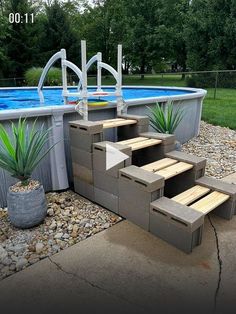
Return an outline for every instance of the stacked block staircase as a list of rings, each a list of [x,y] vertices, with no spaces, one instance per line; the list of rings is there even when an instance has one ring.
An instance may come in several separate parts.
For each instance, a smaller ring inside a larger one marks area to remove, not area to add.
[[[87,198],[105,207],[129,220],[187,253],[192,252],[193,248],[201,243],[205,215],[212,211],[217,215],[225,219],[231,219],[236,212],[236,186],[205,176],[206,159],[174,150],[176,138],[172,135],[149,132],[149,121],[148,117],[129,115],[122,115],[116,119],[97,121],[85,121],[81,120],[70,122],[70,137],[75,191]],[[111,169],[106,170],[106,143],[127,155],[127,159],[121,162]],[[116,128],[116,142],[105,141],[105,129]]]

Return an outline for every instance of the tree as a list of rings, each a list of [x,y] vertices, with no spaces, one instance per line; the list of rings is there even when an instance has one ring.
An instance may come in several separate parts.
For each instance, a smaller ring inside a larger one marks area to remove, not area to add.
[[[158,38],[158,34],[159,16],[158,14],[159,0],[146,0],[142,1],[130,0],[123,0],[123,5],[126,9],[127,31],[127,40],[126,42],[127,56],[131,62],[133,67],[138,66],[141,73],[144,73],[152,67],[153,63],[160,59],[160,55]]]
[[[5,44],[7,57],[9,61],[8,69],[6,75],[11,76],[18,77],[23,75],[25,69],[31,66],[35,50],[33,43],[35,38],[34,27],[35,27],[33,23],[12,23],[9,28],[9,31],[5,40]],[[6,13],[7,17],[9,13],[20,13],[21,15],[35,13],[34,8],[29,1],[25,0],[10,0],[7,2]]]
[[[234,69],[236,65],[236,51],[235,47],[236,39],[236,35],[235,31],[236,27],[236,5],[234,0],[192,0],[185,29],[186,43],[188,53],[187,54],[188,65],[194,70],[232,69]]]
[[[4,13],[5,13],[4,8],[5,7],[1,6],[0,19],[0,77],[4,76],[4,72],[5,74],[7,71],[7,65],[9,61],[7,56],[6,47],[5,42],[6,44],[6,39],[8,35],[9,31],[9,24],[7,19]],[[3,4],[2,1],[1,4]]]
[[[71,25],[69,16],[61,3],[55,0],[48,5],[47,3],[45,6],[45,14],[41,16],[41,34],[39,43],[39,47],[38,62],[42,65],[56,52],[63,48],[67,50],[68,59],[76,63],[78,60],[79,42],[78,37]]]
[[[160,14],[159,40],[163,56],[171,60],[179,66],[181,65],[182,71],[186,71],[186,67],[187,55],[186,47],[184,35],[184,29],[186,21],[186,17],[189,9],[189,0],[162,0],[159,10]]]

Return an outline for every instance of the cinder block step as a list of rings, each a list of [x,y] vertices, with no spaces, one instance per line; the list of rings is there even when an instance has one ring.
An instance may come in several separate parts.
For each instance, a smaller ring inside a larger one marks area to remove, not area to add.
[[[214,214],[226,219],[231,219],[234,214],[236,214],[236,185],[225,182],[209,177],[204,176],[196,180],[196,184],[209,188],[212,191],[216,191],[225,194],[229,196],[229,199],[224,202],[214,210]]]
[[[188,205],[192,208],[204,214],[205,215],[214,210],[214,214],[226,219],[231,219],[235,212],[236,204],[236,187],[232,189],[232,185],[228,184],[216,179],[204,177],[196,181],[198,184],[180,194],[179,194],[172,198],[172,200],[184,205]]]
[[[184,205],[188,205],[192,203],[201,197],[207,194],[210,190],[209,188],[204,187],[197,185],[172,198],[172,200]]]
[[[171,244],[187,253],[191,253],[194,247],[200,244],[202,239],[202,233],[204,221],[204,214],[193,209],[189,207],[178,203],[165,197],[161,197],[160,199],[156,200],[150,204],[150,232]]]
[[[190,206],[190,207],[203,213],[206,214],[213,210],[225,202],[230,198],[230,196],[216,191],[214,191],[200,200]]]
[[[132,151],[133,151],[146,148],[152,146],[160,144],[162,142],[161,140],[153,139],[146,139],[146,140],[136,143],[130,144],[127,146],[131,147]]]
[[[128,219],[146,230],[149,230],[149,214],[150,203],[156,199],[160,198],[163,194],[164,178],[154,174],[146,171],[138,167],[134,166],[130,166],[120,170],[119,173],[119,214],[124,217]]]
[[[193,168],[193,165],[183,162],[179,162],[171,166],[165,168],[161,170],[156,172],[158,174],[162,176],[166,179],[172,178],[173,177],[184,172],[189,170]]]
[[[105,120],[102,122],[103,126],[103,129],[111,128],[115,128],[121,126],[136,124],[137,122],[136,120],[130,119],[114,119],[110,120]]]
[[[179,161],[169,158],[164,158],[162,159],[149,164],[145,165],[141,167],[143,169],[151,172],[155,172],[162,169],[172,165],[178,162]]]
[[[161,143],[162,143],[162,141],[157,139],[151,139],[143,137],[137,137],[135,138],[123,141],[119,141],[118,143],[124,145],[126,145],[132,148],[130,149],[133,151],[145,148],[152,146],[157,145]]]
[[[137,166],[142,166],[163,158],[166,151],[172,150],[174,145],[174,136],[166,137],[168,136],[163,136],[164,140],[160,139],[163,137],[159,135],[160,138],[156,137],[152,132],[148,132],[144,134],[148,136],[142,136],[118,142],[119,144],[126,145],[130,147],[132,151],[132,163]]]
[[[125,145],[129,145],[135,143],[141,142],[148,139],[147,137],[136,137],[134,138],[122,141],[117,142],[118,144]]]

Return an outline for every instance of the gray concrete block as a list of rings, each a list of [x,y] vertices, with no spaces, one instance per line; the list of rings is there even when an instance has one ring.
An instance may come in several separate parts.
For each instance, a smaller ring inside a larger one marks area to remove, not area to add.
[[[204,216],[203,214],[184,205],[182,205],[167,198],[163,197],[151,203],[150,208],[150,232],[171,244],[187,253],[191,253],[194,247],[201,243],[203,226],[204,222]]]
[[[124,114],[116,116],[119,118],[128,119],[136,120],[137,121],[137,125],[141,126],[142,125],[149,125],[149,117],[147,116],[132,115],[128,114]]]
[[[81,180],[84,181],[89,184],[93,184],[93,171],[90,169],[80,165],[76,163],[72,163],[73,172],[73,176],[77,177]]]
[[[158,190],[153,192],[147,192],[140,190],[135,189],[135,187],[128,182],[124,182],[119,188],[119,215],[122,216],[146,230],[149,231],[149,217],[150,213],[149,211],[151,202],[159,198],[163,195],[163,189]]]
[[[166,145],[175,144],[175,139],[176,141],[175,135],[171,134],[158,133],[154,132],[144,132],[146,133],[141,133],[140,136],[143,137],[151,138],[156,139],[162,140],[163,145]]]
[[[71,147],[74,147],[85,151],[92,152],[92,147],[93,143],[101,142],[103,139],[103,133],[90,134],[87,132],[82,131],[79,129],[72,126],[70,128],[70,143]]]
[[[76,177],[74,177],[74,191],[79,194],[88,199],[91,201],[95,201],[94,192],[94,186],[83,181]]]
[[[150,202],[146,207],[140,208],[142,207],[135,207],[130,205],[125,199],[121,198],[119,198],[119,210],[118,214],[133,223],[148,231],[149,231],[149,217],[150,215],[149,210]],[[129,204],[129,208],[127,208],[127,204]]]
[[[128,219],[146,230],[149,230],[149,214],[150,203],[155,200],[161,197],[163,194],[164,179],[159,176],[134,166],[130,166],[119,171],[119,214],[124,217]]]
[[[229,220],[233,218],[233,217],[236,213],[236,203],[235,199],[234,202],[231,198],[216,208],[213,212],[216,215],[222,218]]]
[[[103,131],[103,124],[99,122],[79,120],[75,120],[77,121],[70,121],[69,124],[71,128],[75,128],[76,129],[80,132],[86,134],[92,135],[93,134],[102,133]]]
[[[106,141],[107,142],[102,142],[94,144],[93,147],[93,164],[94,170],[99,170],[97,171],[106,172],[108,176],[109,175],[118,178],[118,171],[123,168],[127,165],[131,163],[131,154],[132,156],[131,148],[127,146],[114,143]],[[130,157],[124,161],[118,164],[112,168],[108,170],[106,170],[106,144],[108,144],[112,146]]]
[[[118,196],[114,195],[102,190],[95,187],[94,189],[95,197],[95,202],[104,207],[110,210],[115,213],[118,213],[118,205],[119,201]]]
[[[196,156],[184,153],[185,152],[177,151],[172,151],[167,153],[166,152],[166,157],[172,158],[180,161],[188,163],[193,165],[196,170],[200,170],[205,168],[206,166],[206,159],[201,157]]]
[[[129,182],[129,183],[134,185],[137,189],[149,192],[152,192],[156,190],[160,189],[164,187],[164,178],[154,173],[145,170],[135,166],[129,166],[119,171],[119,178],[121,182]]]
[[[128,181],[121,179],[119,179],[119,195],[120,199],[123,199],[127,203],[124,209],[124,211],[133,209],[140,208],[140,210],[146,208],[149,212],[149,206],[151,202],[163,196],[163,188],[150,192],[140,189],[138,185],[133,184]]]
[[[92,153],[76,148],[72,146],[71,149],[72,162],[74,162],[92,170],[93,168],[93,162]]]
[[[110,176],[105,172],[94,170],[93,174],[94,176],[94,186],[111,194],[118,196],[119,193],[118,188],[118,178],[111,176]]]

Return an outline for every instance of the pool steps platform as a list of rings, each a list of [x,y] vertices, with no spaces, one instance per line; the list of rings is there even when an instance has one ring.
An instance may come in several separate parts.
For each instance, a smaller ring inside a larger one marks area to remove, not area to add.
[[[236,186],[205,176],[206,159],[174,150],[175,144],[175,135],[161,134],[148,131],[149,121],[148,117],[129,115],[123,115],[114,119],[98,121],[86,121],[80,120],[70,122],[70,137],[74,184],[74,190],[81,195],[118,214],[185,252],[190,253],[197,245],[201,244],[205,216],[212,211],[217,215],[225,219],[231,219],[236,212]],[[128,158],[109,170],[106,170],[106,144],[110,145],[129,156]],[[113,127],[117,132],[117,142],[105,141],[105,130]]]

